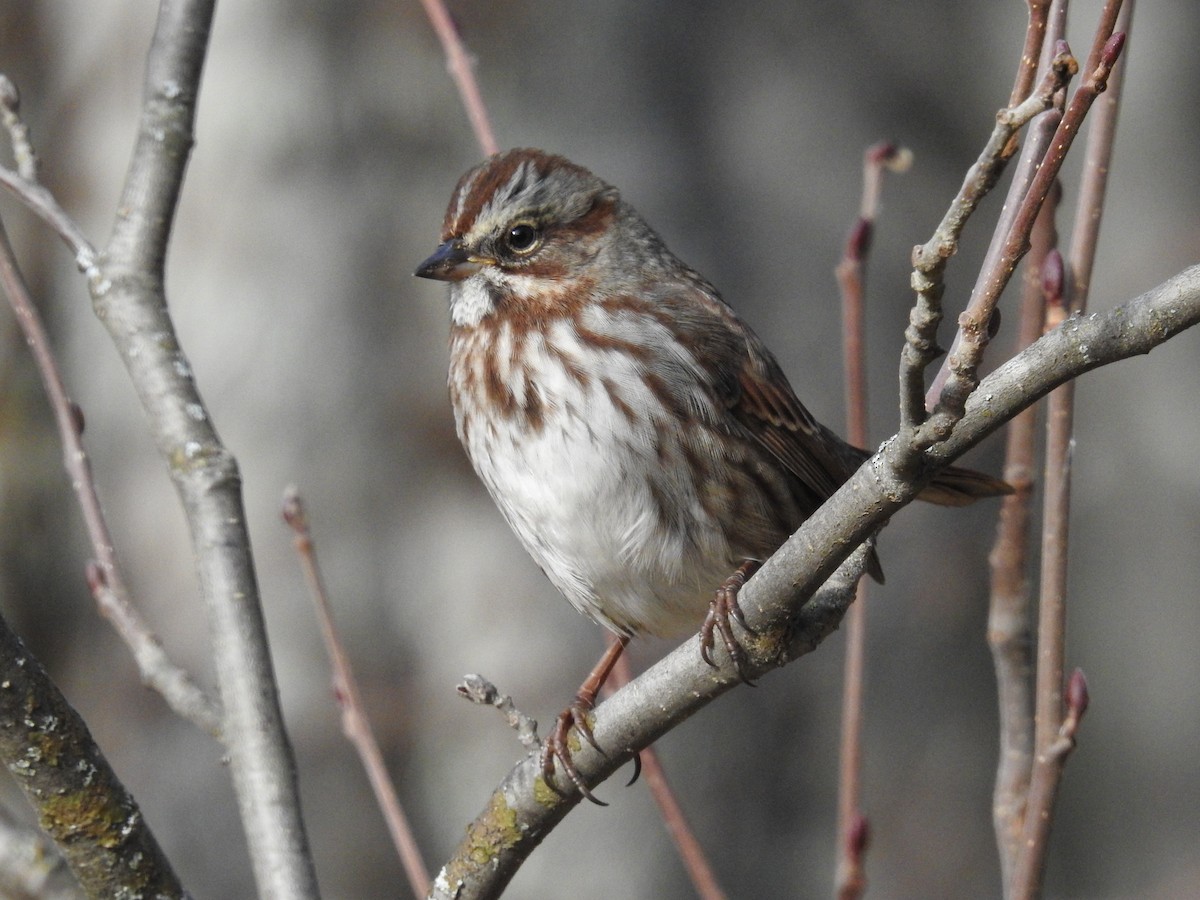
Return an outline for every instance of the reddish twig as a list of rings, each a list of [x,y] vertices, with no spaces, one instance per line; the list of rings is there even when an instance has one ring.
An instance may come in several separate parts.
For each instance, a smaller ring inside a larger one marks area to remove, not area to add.
[[[1075,669],[1067,686],[1067,712],[1050,743],[1038,751],[1029,794],[1022,847],[1014,874],[1009,900],[1032,900],[1040,896],[1053,809],[1066,760],[1075,748],[1078,729],[1089,703],[1088,686],[1082,671]]]
[[[1024,44],[1013,88],[1010,94],[1009,106],[1014,106],[1027,97],[1032,89],[1041,63],[1042,51],[1048,27],[1050,2],[1046,0],[1028,0],[1028,21]]]
[[[1096,103],[1096,109],[1091,121],[1085,154],[1080,193],[1069,252],[1072,282],[1070,290],[1071,310],[1081,314],[1086,308],[1104,204],[1124,78],[1124,68],[1117,68],[1109,80],[1108,89]],[[1126,36],[1126,54],[1135,0],[1125,0],[1115,24],[1119,33]],[[1109,15],[1114,4],[1110,3],[1104,12]]]
[[[1014,493],[1004,498],[999,515],[996,539],[989,558],[991,577],[988,635],[997,681],[1000,749],[993,799],[993,820],[1006,895],[1019,848],[1033,756],[1033,632],[1028,574],[1030,507],[1034,485],[1036,405],[1016,416],[1007,429],[1005,480],[1014,487]],[[1043,264],[1058,241],[1054,221],[1060,190],[1045,203],[1031,236],[1032,248],[1026,261],[1022,303],[1015,353],[1030,345],[1041,335],[1045,305]]]
[[[1063,718],[1062,699],[1065,640],[1065,615],[1070,496],[1070,470],[1073,452],[1072,424],[1074,383],[1069,381],[1051,394],[1048,402],[1043,535],[1041,553],[1041,580],[1039,592],[1038,652],[1036,682],[1034,747],[1040,752],[1056,738]],[[1045,330],[1049,332],[1059,327],[1067,315],[1067,303],[1063,294],[1066,277],[1061,260],[1057,265],[1056,278],[1048,278]],[[1055,261],[1058,253],[1052,253],[1048,261]]]
[[[1034,481],[1037,409],[1036,405],[1018,415],[1007,428],[1005,478],[1015,491],[1004,499],[999,513],[996,540],[988,559],[991,570],[988,637],[997,683],[1000,746],[993,796],[993,820],[1004,893],[1006,897],[1019,851],[1033,756],[1033,630],[1028,572],[1031,506]],[[1000,253],[1016,212],[1061,120],[1063,101],[1060,94],[1053,109],[1034,119],[973,292],[978,294]],[[1043,205],[1031,235],[1031,251],[1025,266],[1015,353],[1031,345],[1041,335],[1045,305],[1042,265],[1058,240],[1054,219],[1062,189],[1056,190]],[[1041,69],[1050,70],[1053,51],[1065,32],[1066,0],[1054,0],[1050,5],[1030,3],[1029,34],[1013,95],[1019,96],[1035,29],[1043,48]],[[942,389],[946,368],[934,380],[926,399],[931,407]],[[950,354],[959,349],[957,335]]]
[[[1069,538],[1074,382],[1063,385],[1050,396],[1047,429],[1046,489],[1039,616],[1034,747],[1036,751],[1021,838],[1013,872],[1012,895],[1031,898],[1040,894],[1055,800],[1067,757],[1074,744],[1074,733],[1087,702],[1086,683],[1077,671],[1067,688],[1065,717],[1063,698]],[[1081,314],[1086,310],[1088,289],[1095,256],[1115,132],[1121,82],[1118,71],[1090,126],[1080,197],[1072,234],[1069,272],[1060,261],[1048,282],[1048,300],[1047,329],[1056,327],[1068,313]],[[1109,3],[1105,10],[1105,25],[1127,34],[1133,10],[1131,1],[1122,8],[1117,22],[1111,21],[1118,3]],[[1093,53],[1087,65],[1100,70],[1105,64],[1104,54]]]
[[[847,413],[847,439],[858,447],[868,444],[865,333],[864,270],[869,251],[885,169],[904,171],[911,162],[911,153],[886,142],[869,147],[864,156],[863,187],[859,216],[849,234],[842,257],[835,271],[840,290],[843,319],[843,344]],[[838,855],[835,877],[837,895],[848,900],[861,896],[866,886],[863,857],[866,842],[853,837],[866,831],[866,821],[860,810],[861,740],[865,663],[867,581],[859,581],[857,595],[847,617],[839,776]]]
[[[641,773],[698,896],[704,900],[724,900],[725,896],[703,849],[696,837],[668,780],[657,754],[651,746],[640,751]],[[608,692],[616,691],[630,682],[632,677],[627,658],[624,654],[617,662],[610,676]],[[616,638],[609,636],[610,642]]]
[[[420,0],[446,54],[448,69],[454,81],[478,142],[484,155],[491,156],[497,152],[498,148],[478,86],[474,77],[472,60],[467,52],[457,28],[442,0]]]
[[[387,771],[363,704],[350,662],[334,623],[328,597],[320,571],[303,502],[296,488],[290,486],[285,493],[282,512],[284,520],[293,531],[295,546],[308,587],[313,598],[332,669],[333,692],[341,710],[343,733],[355,748],[367,774],[415,897],[425,897],[430,888],[430,880],[408,821]]]

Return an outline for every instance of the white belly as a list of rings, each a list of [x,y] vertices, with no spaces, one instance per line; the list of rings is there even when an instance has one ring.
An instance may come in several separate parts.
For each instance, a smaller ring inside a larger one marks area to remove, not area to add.
[[[680,633],[698,627],[716,585],[737,566],[726,540],[696,499],[697,485],[669,438],[675,422],[657,428],[646,412],[657,404],[644,383],[636,359],[622,353],[582,347],[572,331],[560,321],[543,334],[526,335],[515,354],[507,324],[491,337],[492,360],[502,360],[500,378],[512,394],[508,409],[487,401],[488,393],[481,371],[471,372],[465,359],[482,366],[482,356],[470,352],[469,342],[480,340],[478,333],[458,333],[452,355],[451,388],[459,434],[477,472],[514,531],[549,578],[579,610],[618,632]],[[604,372],[602,377],[571,376],[561,359],[592,355],[588,371]]]

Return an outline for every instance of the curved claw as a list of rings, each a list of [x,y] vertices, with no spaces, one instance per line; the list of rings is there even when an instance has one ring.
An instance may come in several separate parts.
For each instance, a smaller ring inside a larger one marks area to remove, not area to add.
[[[743,649],[736,639],[730,622],[731,618],[750,634],[755,632],[747,623],[738,601],[738,593],[747,580],[759,566],[759,562],[747,560],[723,582],[715,593],[699,635],[701,648],[701,656],[705,663],[714,668],[719,668],[712,655],[716,634],[719,634],[723,645],[732,662],[740,680],[749,687],[755,685],[746,674],[747,659]]]
[[[634,771],[626,786],[627,787],[631,786],[636,783],[640,776],[642,771],[642,762],[640,752],[636,752],[633,756]]]
[[[554,729],[543,744],[540,760],[544,781],[560,797],[564,793],[554,784],[555,764],[556,759],[567,777],[583,797],[600,806],[607,806],[592,794],[573,762],[568,739],[570,730],[573,725],[582,741],[586,741],[598,752],[604,755],[592,732],[588,714],[594,707],[596,697],[615,666],[630,639],[630,635],[619,635],[610,642],[607,649],[580,688],[572,704],[558,716]],[[634,777],[641,771],[639,758]]]
[[[553,732],[543,742],[540,760],[545,783],[556,794],[564,796],[554,781],[556,760],[569,780],[584,798],[597,805],[604,806],[609,805],[594,796],[583,780],[573,761],[568,741],[569,730],[574,726],[578,734],[599,752],[604,753],[596,742],[587,719],[587,709],[576,702],[558,715]]]

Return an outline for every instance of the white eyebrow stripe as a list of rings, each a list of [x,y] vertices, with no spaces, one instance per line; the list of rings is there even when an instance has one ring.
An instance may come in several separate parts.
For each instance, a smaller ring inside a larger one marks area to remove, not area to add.
[[[537,171],[531,172],[532,165],[529,160],[524,160],[516,168],[504,186],[496,191],[478,216],[477,222],[489,220],[501,209],[516,204],[521,197],[532,194],[537,185]]]

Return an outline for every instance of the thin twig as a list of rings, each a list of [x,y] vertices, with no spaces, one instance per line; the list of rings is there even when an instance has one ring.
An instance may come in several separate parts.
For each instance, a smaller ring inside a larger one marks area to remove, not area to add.
[[[1063,718],[1062,697],[1064,672],[1067,560],[1069,538],[1070,476],[1074,444],[1072,434],[1074,384],[1068,382],[1050,395],[1047,413],[1047,434],[1039,606],[1034,745],[1038,754],[1056,738]],[[1063,279],[1059,278],[1057,294],[1047,293],[1046,327],[1048,331],[1059,327],[1067,314],[1067,303],[1063,295]]]
[[[364,707],[350,661],[334,622],[327,593],[319,567],[303,500],[295,486],[284,491],[283,518],[293,532],[295,549],[308,587],[315,604],[318,619],[331,663],[333,691],[342,713],[342,730],[357,752],[368,777],[415,897],[424,897],[430,889],[430,880],[410,825],[389,775]]]
[[[0,72],[0,121],[8,134],[17,166],[16,172],[0,165],[0,182],[53,229],[68,246],[75,258],[79,269],[87,275],[94,289],[101,276],[96,265],[96,250],[76,222],[62,208],[53,195],[38,179],[38,163],[28,129],[20,116],[20,99],[18,89],[8,77]]]
[[[1037,409],[1036,405],[1016,416],[1007,430],[1005,478],[1015,492],[1002,500],[995,543],[989,557],[991,572],[988,636],[996,676],[999,720],[999,751],[993,797],[993,822],[1001,871],[1003,893],[1007,896],[1020,847],[1033,755],[1033,630],[1028,573],[1030,508],[1034,484]],[[1064,99],[1060,91],[1053,108],[1033,121],[972,295],[979,294],[1001,251],[1019,206],[1061,120]],[[1042,334],[1045,303],[1043,262],[1058,242],[1054,219],[1061,193],[1061,186],[1047,200],[1036,219],[1031,237],[1031,251],[1025,266],[1015,352],[1021,352]],[[1065,34],[1067,0],[1053,0],[1049,7],[1030,3],[1030,32],[1038,28],[1042,49],[1040,67],[1044,72],[1051,68],[1054,49]],[[932,409],[949,370],[944,366],[932,382],[925,402]],[[956,353],[961,338],[956,335],[950,354]],[[1019,73],[1014,95],[1020,91],[1022,77]],[[1023,56],[1021,72],[1031,60]]]
[[[697,894],[703,900],[725,900],[726,895],[720,886],[706,853],[694,833],[653,746],[649,746],[640,751],[641,775],[656,804],[673,843]],[[609,680],[610,693],[623,687],[633,679],[626,654],[618,659]]]
[[[1034,85],[1041,61],[1043,47],[1047,34],[1050,0],[1028,0],[1028,20],[1024,44],[1008,106],[1014,106],[1028,96]]]
[[[516,707],[510,695],[503,695],[494,684],[479,674],[468,674],[456,688],[457,694],[477,705],[493,706],[504,715],[508,724],[516,733],[521,744],[529,753],[540,752],[542,744],[537,732],[537,721]]]
[[[911,286],[916,294],[916,302],[911,312],[901,359],[901,434],[915,436],[926,421],[924,371],[942,352],[937,344],[937,330],[942,318],[941,296],[944,290],[944,271],[949,259],[957,252],[959,239],[968,219],[999,178],[1007,158],[1003,155],[1013,135],[1034,117],[1050,108],[1055,97],[1075,70],[1076,64],[1066,47],[1060,47],[1036,92],[1016,106],[1001,110],[996,117],[996,123],[986,145],[929,241],[914,248]],[[919,444],[912,440],[905,442],[914,454],[936,442],[935,438]],[[947,423],[940,438],[949,433],[951,426]]]
[[[1088,135],[1077,211],[1073,227],[1069,255],[1072,283],[1069,296],[1073,313],[1086,310],[1106,192],[1108,174],[1112,156],[1124,77],[1125,67],[1119,67],[1112,73],[1105,94],[1097,100]],[[1124,0],[1114,27],[1126,37],[1125,54],[1129,52],[1128,40],[1135,4],[1134,0]]]
[[[1006,897],[1019,848],[1033,756],[1033,631],[1028,573],[1030,509],[1034,485],[1036,405],[1013,419],[1007,430],[1004,476],[1015,492],[1003,499],[999,515],[996,539],[989,557],[991,576],[988,635],[997,682],[1000,748],[993,798],[993,821]],[[1054,219],[1060,192],[1056,191],[1043,207],[1031,237],[1032,249],[1025,263],[1021,310],[1015,352],[1019,352],[1039,338],[1044,320],[1045,297],[1043,269],[1048,255],[1058,242]],[[1062,284],[1061,259],[1058,255],[1057,283]]]
[[[1023,148],[968,301],[968,306],[986,290],[993,279],[993,274],[1000,267],[1007,240],[1012,231],[1023,200],[1048,151],[1065,106],[1066,82],[1054,95],[1051,108],[1033,119],[1029,127],[1029,134]],[[1057,55],[1066,44],[1059,43],[1065,38],[1068,0],[1053,0],[1048,12],[1040,22],[1031,17],[1030,28],[1038,27],[1044,30],[1040,68],[1043,77],[1052,69]],[[946,358],[930,383],[925,395],[926,410],[934,410],[950,372],[948,362],[958,354],[963,335],[956,331]],[[1024,72],[1025,60],[1023,56],[1019,72]]]
[[[1040,895],[1055,800],[1078,720],[1086,706],[1086,684],[1078,671],[1068,686],[1065,719],[1063,695],[1064,686],[1071,479],[1073,440],[1074,383],[1065,384],[1050,396],[1047,426],[1046,484],[1039,614],[1034,747],[1037,761],[1032,770],[1028,804],[1013,879],[1013,895],[1021,897]],[[1117,118],[1121,80],[1118,69],[1106,96],[1101,100],[1089,131],[1082,186],[1072,234],[1070,265],[1065,272],[1059,267],[1057,296],[1048,296],[1047,327],[1052,329],[1068,311],[1078,315],[1086,310],[1088,288],[1093,268]],[[1115,23],[1108,19],[1116,4],[1110,3],[1105,11],[1107,28],[1120,27],[1127,35],[1131,20],[1133,2],[1128,0]],[[1100,67],[1104,58],[1094,53],[1088,65]]]
[[[911,162],[911,153],[886,142],[871,146],[864,154],[863,188],[859,216],[849,234],[842,257],[835,271],[840,290],[843,319],[843,344],[847,413],[847,439],[861,448],[868,445],[865,328],[864,271],[878,210],[884,170],[904,171]],[[868,825],[860,809],[861,732],[862,728],[865,661],[867,581],[858,583],[856,600],[848,614],[846,629],[846,653],[844,667],[837,835],[838,857],[835,874],[835,889],[838,897],[847,900],[861,896],[866,888],[864,861],[865,841],[854,836],[865,835]]]
[[[102,614],[108,619],[131,652],[143,682],[158,692],[177,714],[217,737],[222,733],[220,705],[203,692],[185,671],[171,662],[163,648],[133,604],[116,555],[114,543],[99,500],[89,458],[82,443],[83,414],[69,398],[48,335],[19,270],[5,229],[0,221],[0,278],[37,368],[53,412],[63,448],[63,463],[80,507],[95,559],[87,568],[87,582]]]
[[[1066,760],[1075,747],[1078,729],[1089,704],[1088,686],[1082,671],[1076,669],[1067,685],[1067,712],[1053,740],[1038,752],[1029,795],[1022,850],[1014,872],[1011,892],[1007,895],[1010,900],[1035,900],[1040,897],[1054,807]]]
[[[974,298],[959,318],[961,341],[959,351],[947,358],[949,374],[934,411],[916,441],[918,445],[935,442],[943,438],[961,412],[964,403],[979,381],[977,372],[990,337],[996,303],[1029,246],[1029,236],[1041,206],[1050,191],[1075,137],[1094,101],[1107,88],[1107,81],[1122,51],[1124,35],[1104,31],[1112,26],[1106,18],[1097,32],[1092,55],[1098,59],[1098,64],[1085,70],[1083,82],[1073,96],[1057,128],[1049,150],[1038,169],[1018,210],[996,267],[985,273],[985,289]]]
[[[473,130],[484,156],[491,156],[497,152],[498,148],[473,71],[473,62],[465,47],[455,23],[441,0],[421,0],[422,4],[447,57],[448,70],[456,85]]]

